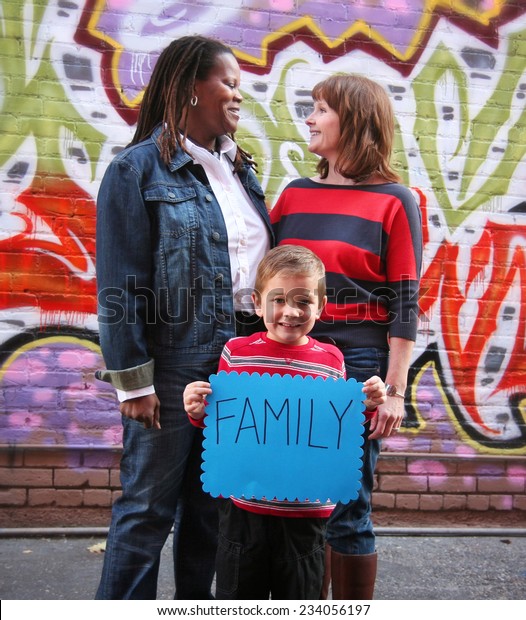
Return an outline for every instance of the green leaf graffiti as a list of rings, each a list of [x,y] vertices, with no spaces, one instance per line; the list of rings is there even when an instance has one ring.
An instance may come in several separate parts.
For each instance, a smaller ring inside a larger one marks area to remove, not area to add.
[[[487,204],[496,197],[505,196],[517,167],[526,153],[526,111],[524,107],[515,120],[512,115],[513,106],[526,65],[526,41],[524,31],[509,37],[510,50],[496,87],[480,110],[473,118],[469,119],[470,94],[475,94],[468,87],[468,78],[452,53],[443,46],[439,46],[413,82],[413,88],[418,106],[418,116],[415,122],[414,130],[419,144],[420,153],[428,174],[435,197],[444,214],[447,223],[451,231],[460,226],[472,212]],[[453,82],[458,99],[455,129],[458,137],[456,148],[450,153],[445,152],[439,147],[440,127],[439,110],[441,103],[435,95],[440,81],[446,79]],[[446,187],[447,169],[452,159],[464,152],[463,163],[460,169],[460,187],[456,194]],[[488,173],[488,163],[494,161],[493,169]]]
[[[287,103],[286,74],[295,65],[305,61],[299,60],[294,60],[283,67],[278,84],[267,109],[248,93],[243,93],[245,107],[251,111],[252,117],[258,119],[258,135],[244,127],[240,127],[235,137],[253,156],[258,165],[259,175],[265,191],[268,203],[272,204],[277,197],[286,177],[313,176],[318,158],[308,151],[306,143],[300,133]]]
[[[44,176],[66,176],[60,148],[64,141],[73,139],[81,142],[91,164],[91,177],[95,178],[95,171],[105,137],[84,119],[69,98],[54,67],[51,57],[52,40],[45,40],[47,32],[45,17],[48,1],[42,0],[33,2],[1,1],[0,30],[2,51],[0,55],[0,71],[3,95],[1,100],[0,129],[2,144],[0,151],[0,166],[5,164],[18,150],[27,138],[34,137],[37,155],[36,174]]]

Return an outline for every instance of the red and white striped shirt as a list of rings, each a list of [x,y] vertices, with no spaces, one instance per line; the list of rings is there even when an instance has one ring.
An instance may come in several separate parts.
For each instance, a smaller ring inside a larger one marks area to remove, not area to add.
[[[342,353],[336,346],[319,342],[310,337],[306,345],[293,346],[279,343],[268,338],[267,333],[257,333],[250,336],[234,338],[227,342],[221,356],[218,371],[235,372],[239,374],[243,372],[264,374],[293,375],[322,377],[328,380],[347,377]],[[298,501],[258,500],[231,497],[232,501],[241,509],[260,514],[289,517],[327,518],[335,507],[332,502],[311,501]],[[199,426],[204,426],[203,420]]]

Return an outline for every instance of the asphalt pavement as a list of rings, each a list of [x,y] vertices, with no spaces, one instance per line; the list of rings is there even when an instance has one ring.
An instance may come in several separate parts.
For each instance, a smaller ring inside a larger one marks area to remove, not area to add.
[[[429,535],[406,535],[390,535],[388,527],[377,538],[379,564],[375,600],[524,600],[526,591],[526,534],[504,529],[490,535],[444,535],[431,531]],[[0,537],[0,599],[6,600],[90,600],[94,598],[102,566],[104,536],[86,536],[58,535],[11,537],[4,534]],[[158,592],[158,600],[173,600],[172,536],[170,536],[162,553]]]

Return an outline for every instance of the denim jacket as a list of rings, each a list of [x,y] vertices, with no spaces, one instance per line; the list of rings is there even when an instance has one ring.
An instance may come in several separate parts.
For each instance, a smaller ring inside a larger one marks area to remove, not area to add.
[[[96,261],[100,342],[107,370],[97,374],[98,378],[112,383],[117,389],[130,390],[152,385],[154,363],[168,363],[176,366],[195,359],[218,358],[226,341],[235,335],[234,309],[227,232],[220,207],[201,167],[195,165],[191,157],[178,148],[168,167],[162,162],[157,141],[160,131],[158,127],[150,138],[123,150],[109,165],[101,183],[97,201],[97,238]],[[272,239],[272,232],[262,190],[250,166],[246,166],[237,174],[258,211]]]

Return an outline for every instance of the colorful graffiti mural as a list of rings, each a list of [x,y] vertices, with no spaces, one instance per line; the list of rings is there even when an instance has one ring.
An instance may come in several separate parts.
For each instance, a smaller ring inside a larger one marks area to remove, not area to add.
[[[107,162],[131,139],[142,94],[161,49],[173,38],[192,32],[220,38],[233,47],[242,67],[244,115],[237,139],[255,156],[270,206],[291,177],[311,175],[315,161],[307,149],[306,117],[309,112],[311,86],[330,73],[345,71],[373,75],[390,93],[397,119],[395,162],[404,179],[419,195],[424,218],[425,258],[421,298],[421,325],[411,372],[411,394],[403,433],[385,443],[387,451],[526,454],[526,114],[526,7],[523,2],[499,0],[358,0],[351,2],[295,0],[216,0],[206,3],[182,3],[166,0],[88,0],[78,3],[55,0],[17,1],[1,0],[0,193],[0,444],[114,445],[120,442],[119,414],[114,396],[92,376],[103,363],[98,349],[95,310],[95,198]]]

